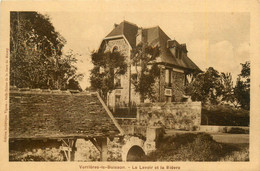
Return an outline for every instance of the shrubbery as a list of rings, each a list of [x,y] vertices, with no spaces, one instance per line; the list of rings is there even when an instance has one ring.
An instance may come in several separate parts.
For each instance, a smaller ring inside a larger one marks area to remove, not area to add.
[[[163,138],[158,145],[157,150],[149,155],[149,160],[154,161],[217,161],[224,160],[245,161],[249,160],[248,154],[248,150],[238,148],[237,146],[218,143],[208,134],[204,133],[193,134],[178,134],[174,136],[168,137]]]
[[[247,147],[239,151],[234,151],[230,154],[220,159],[222,161],[249,161],[249,148]]]
[[[230,126],[249,126],[249,122],[250,118],[249,115],[249,111],[247,110],[242,109],[238,109],[228,105],[211,105],[209,106],[203,106],[202,109],[202,115],[201,124],[204,125],[211,125]]]

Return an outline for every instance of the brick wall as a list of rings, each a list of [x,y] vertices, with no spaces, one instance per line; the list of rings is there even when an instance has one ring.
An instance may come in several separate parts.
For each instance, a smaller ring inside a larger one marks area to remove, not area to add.
[[[137,122],[139,125],[148,126],[162,126],[166,128],[167,129],[175,129],[192,130],[196,130],[199,128],[201,121],[201,102],[174,102],[172,103],[147,103],[142,104],[138,107],[137,114]]]

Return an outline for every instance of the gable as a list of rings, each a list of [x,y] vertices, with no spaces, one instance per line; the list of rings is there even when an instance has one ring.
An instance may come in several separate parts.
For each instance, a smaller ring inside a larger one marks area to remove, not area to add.
[[[107,40],[105,44],[104,45],[104,51],[110,51],[112,52],[114,48],[117,48],[118,51],[121,51],[119,52],[126,56],[129,56],[130,47],[129,46],[125,39],[123,37],[121,38]]]

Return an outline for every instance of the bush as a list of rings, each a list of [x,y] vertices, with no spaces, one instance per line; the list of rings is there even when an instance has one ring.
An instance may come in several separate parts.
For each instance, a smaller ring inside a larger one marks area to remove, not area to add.
[[[182,134],[170,137],[168,137],[161,141],[157,150],[150,155],[151,160],[168,161],[216,161],[218,158],[220,154],[219,153],[221,150],[221,145],[214,141],[212,137],[208,134],[204,133],[199,133],[197,134]]]
[[[201,124],[204,125],[211,125],[230,126],[249,126],[249,122],[250,118],[249,115],[249,111],[242,109],[238,109],[228,105],[213,105],[209,106],[203,106],[202,109],[202,115]]]
[[[193,134],[189,133],[190,134],[178,134],[174,136],[168,137],[163,138],[158,145],[157,150],[151,153],[148,157],[150,161],[218,161],[222,160],[227,161],[249,161],[249,156],[245,149],[248,148],[248,144],[246,144],[246,147],[241,148],[236,145],[230,144],[224,144],[218,143],[213,139],[211,135],[204,133]]]
[[[225,156],[226,157],[221,158],[221,161],[249,161],[249,148],[247,147],[245,148],[244,148],[238,151],[234,151],[230,154]]]

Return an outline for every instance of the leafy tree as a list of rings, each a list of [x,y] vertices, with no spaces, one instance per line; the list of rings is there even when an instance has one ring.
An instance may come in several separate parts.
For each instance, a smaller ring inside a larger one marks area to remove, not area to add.
[[[94,65],[93,69],[91,71],[90,81],[91,83],[91,87],[96,89],[99,90],[104,99],[106,99],[108,93],[115,89],[117,87],[114,83],[114,79],[120,76],[125,74],[127,70],[127,65],[126,60],[124,55],[123,55],[119,52],[113,52],[107,51],[109,52],[92,52],[91,56],[92,62]]]
[[[144,43],[140,43],[137,47],[132,50],[131,60],[133,65],[134,65],[136,73],[132,74],[131,75],[131,81],[135,88],[136,92],[140,93],[142,103],[147,97],[151,100],[155,100],[154,94],[154,89],[153,87],[157,78],[158,78],[160,74],[160,70],[156,62],[156,60],[160,53],[159,47],[158,46],[154,47],[150,46],[149,45]]]
[[[233,89],[233,84],[232,77],[231,73],[223,73],[222,71],[221,76],[221,82],[223,86],[222,95],[223,98],[220,100],[233,103],[235,102],[235,99]]]
[[[250,62],[248,61],[243,64],[241,62],[242,68],[241,72],[238,76],[238,77],[234,91],[235,97],[238,102],[241,106],[243,108],[247,110],[251,109],[250,108]]]
[[[76,67],[73,65],[76,61],[75,55],[70,52],[64,56],[62,53],[62,49],[65,45],[66,41],[55,29],[47,15],[43,15],[37,12],[11,12],[10,17],[10,75],[10,81],[11,85],[15,85],[18,87],[41,88],[62,89],[66,89],[69,79],[75,79],[81,77],[76,75]]]
[[[209,67],[206,71],[206,72],[198,74],[195,79],[194,81],[187,85],[185,89],[186,93],[186,94],[191,96],[192,100],[198,101],[202,101],[203,104],[209,103],[212,104],[217,104],[219,103],[219,99],[222,97],[223,93],[224,85],[223,85],[221,80],[221,76],[218,71],[213,68],[214,67]]]

